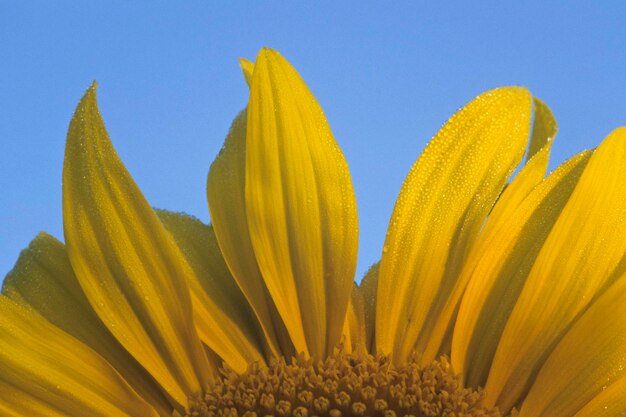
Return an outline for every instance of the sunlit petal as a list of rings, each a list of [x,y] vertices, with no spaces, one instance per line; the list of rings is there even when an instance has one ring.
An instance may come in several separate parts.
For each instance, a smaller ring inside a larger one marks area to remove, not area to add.
[[[380,265],[376,322],[376,346],[379,351],[393,354],[394,362],[404,362],[413,350],[423,351],[441,310],[454,287],[464,260],[486,217],[509,177],[524,155],[529,135],[532,101],[528,90],[512,87],[490,91],[478,97],[453,116],[428,145],[409,173],[400,193],[391,219]],[[435,358],[424,357],[424,362]]]
[[[362,289],[354,283],[347,313],[346,321],[348,325],[348,334],[350,338],[352,351],[360,350],[364,351],[368,349],[366,342],[366,329],[363,294]]]
[[[537,184],[541,182],[544,177],[548,164],[553,139],[556,134],[556,123],[551,112],[547,106],[538,99],[534,97],[534,111],[532,135],[527,163],[499,197],[496,204],[490,214],[485,226],[472,246],[471,250],[455,284],[438,316],[435,320],[435,324],[424,349],[424,355],[428,358],[436,358],[439,354],[448,353],[442,346],[446,337],[451,338],[451,327],[459,308],[459,303],[478,260],[486,250],[486,246],[499,231],[494,232],[494,226],[503,223],[507,223],[517,215],[514,213],[518,206]],[[482,275],[480,279],[490,280],[491,275]]]
[[[616,383],[617,387],[612,389],[624,390],[620,386],[626,374],[626,319],[626,279],[625,275],[595,301],[566,334],[549,357],[539,373],[523,403],[519,417],[567,417],[572,416],[591,400]]]
[[[609,135],[592,155],[572,194],[539,253],[503,332],[486,385],[486,404],[499,404],[503,410],[507,410],[518,402],[527,391],[534,376],[575,317],[583,311],[599,289],[605,284],[624,255],[626,248],[626,219],[624,215],[626,211],[626,128],[619,128]]]
[[[340,339],[344,322],[336,317],[345,317],[356,266],[358,235],[356,204],[348,167],[318,104],[300,77],[284,58],[272,50],[263,49],[256,60],[248,109],[248,127],[246,143],[245,199],[248,224],[255,255],[267,287],[274,300],[298,351],[303,351],[315,357],[322,357],[333,349]]]
[[[158,417],[157,412],[136,394],[118,373],[98,354],[68,334],[57,328],[40,316],[17,304],[4,296],[0,297],[0,409],[5,409],[16,415],[52,416],[57,415],[75,416],[82,415],[108,417],[113,416]]]
[[[258,332],[256,320],[243,295],[233,279],[222,257],[212,228],[190,216],[158,209],[157,213],[166,228],[172,235],[196,273],[187,280],[191,293],[198,332],[203,342],[221,357],[230,367],[239,372],[244,372],[250,362],[264,362],[261,341]]]
[[[223,147],[211,166],[207,181],[207,196],[213,227],[220,249],[233,277],[256,315],[266,339],[269,351],[276,357],[293,351],[286,329],[262,278],[253,249],[247,222],[245,203],[245,171],[247,114],[244,109],[234,120]]]
[[[613,417],[626,415],[626,376],[622,376],[619,380],[615,382],[602,391],[592,400],[587,403],[574,417]]]
[[[452,363],[457,372],[463,372],[466,383],[475,386],[483,386],[506,322],[517,300],[536,257],[578,181],[592,152],[585,152],[567,161],[512,208],[507,215],[494,214],[487,222],[466,263],[461,279],[469,281],[457,318],[452,344]],[[527,170],[534,170],[534,157],[502,196],[504,200],[510,199],[519,200],[511,194],[526,193],[525,187],[518,185],[517,180],[526,183]]]
[[[360,288],[363,295],[366,332],[366,345],[370,351],[374,352],[375,332],[375,322],[377,298],[379,262],[370,267],[360,284]]]
[[[527,160],[531,160],[540,150],[550,145],[555,137],[558,130],[558,126],[555,118],[552,112],[544,102],[536,97],[533,97],[533,122],[532,135],[527,156]]]
[[[192,316],[191,302],[184,277],[194,273],[126,170],[113,148],[97,108],[95,86],[91,86],[80,102],[69,128],[63,177],[63,216],[68,255],[79,282],[95,311],[109,330],[177,402],[184,404],[189,394],[200,392],[209,380],[211,369],[196,331]]]
[[[253,72],[254,70],[254,63],[246,59],[242,58],[239,61],[241,69],[242,69],[244,76],[244,78],[249,88],[251,85]]]
[[[94,312],[86,298],[73,272],[63,244],[51,236],[41,232],[21,254],[15,266],[4,279],[2,293],[19,304],[41,315],[51,323],[88,346],[109,362],[133,388],[140,396],[157,409],[160,415],[165,416],[171,414],[172,406],[167,400],[152,377],[148,374],[109,332]]]

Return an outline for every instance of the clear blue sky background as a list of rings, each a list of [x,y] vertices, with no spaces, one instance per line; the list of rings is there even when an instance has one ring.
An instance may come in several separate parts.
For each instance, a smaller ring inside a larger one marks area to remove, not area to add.
[[[11,269],[19,253],[41,229],[62,239],[61,177],[66,129],[77,102],[92,80],[98,79],[100,107],[115,146],[152,206],[187,212],[208,221],[204,182],[210,164],[220,148],[232,118],[246,105],[247,90],[237,64],[237,57],[254,58],[261,46],[275,47],[296,66],[320,102],[350,165],[359,206],[360,224],[360,250],[357,279],[379,258],[390,213],[403,180],[428,140],[455,110],[484,90],[504,85],[524,85],[549,104],[560,122],[551,168],[584,148],[593,147],[615,127],[626,124],[626,1],[582,2],[456,2],[442,6],[437,2],[255,2],[103,2],[0,2],[0,226],[0,278]]]

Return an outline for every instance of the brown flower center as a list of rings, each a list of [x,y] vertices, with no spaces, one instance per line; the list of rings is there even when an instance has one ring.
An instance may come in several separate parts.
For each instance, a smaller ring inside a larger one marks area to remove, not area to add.
[[[424,416],[480,416],[501,417],[498,409],[488,409],[482,405],[482,391],[475,389],[463,388],[457,375],[453,374],[448,359],[444,357],[425,366],[420,366],[415,355],[403,368],[392,367],[388,356],[363,353],[348,354],[337,348],[334,354],[322,361],[305,360],[303,356],[292,359],[289,364],[283,359],[273,361],[268,368],[254,364],[241,376],[228,369],[222,369],[222,377],[209,388],[202,398],[192,398],[187,416],[255,417],[268,416],[318,417],[379,416],[385,417]]]

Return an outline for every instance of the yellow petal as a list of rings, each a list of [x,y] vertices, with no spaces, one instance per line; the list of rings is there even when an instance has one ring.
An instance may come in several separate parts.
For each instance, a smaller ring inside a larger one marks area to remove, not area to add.
[[[254,70],[254,63],[246,59],[242,58],[239,59],[240,66],[244,74],[244,78],[249,88],[250,87],[252,79],[252,75]]]
[[[452,343],[452,367],[463,374],[468,386],[483,386],[500,337],[535,259],[556,220],[567,202],[592,152],[587,152],[576,156],[565,163],[514,206],[507,210],[506,215],[496,209],[487,222],[467,261],[459,279],[469,283],[465,292],[456,321]],[[528,168],[533,170],[534,157],[503,195],[501,201],[506,207],[510,207],[509,200],[518,200],[518,191],[527,194],[516,180],[520,179],[524,183]]]
[[[245,208],[245,161],[247,110],[246,108],[234,120],[221,151],[211,166],[207,181],[207,198],[217,240],[226,262],[234,278],[254,312],[265,337],[266,350],[272,357],[290,356],[295,353],[291,340],[261,276],[250,239]],[[239,60],[248,87],[250,87],[255,63],[245,59]]]
[[[0,378],[0,393],[3,393],[0,397],[0,414],[4,417],[22,417],[26,416],[33,417],[67,417],[67,415],[58,410],[53,408],[44,400],[33,397],[33,395],[23,392],[12,385],[3,381]]]
[[[595,397],[582,408],[574,417],[609,417],[622,416],[626,415],[626,376],[622,376],[620,379],[609,386]]]
[[[87,345],[110,363],[134,389],[140,396],[157,409],[161,416],[170,416],[173,406],[167,400],[154,380],[126,351],[101,322],[89,304],[73,272],[63,244],[51,236],[41,232],[21,254],[14,268],[9,272],[4,281],[2,293],[17,303],[38,313],[51,323]],[[180,408],[186,404],[177,404]]]
[[[297,349],[316,357],[322,357],[333,349],[340,339],[355,272],[358,238],[358,223],[355,198],[347,164],[333,137],[320,106],[297,73],[284,58],[274,51],[263,48],[256,61],[248,110],[248,127],[246,143],[246,176],[245,198],[247,219],[255,255],[267,287],[283,319]]]
[[[505,411],[511,408],[526,393],[533,378],[548,355],[561,338],[573,319],[583,311],[599,289],[606,283],[626,251],[626,222],[623,217],[626,210],[626,128],[619,128],[606,138],[590,159],[577,185],[539,253],[503,332],[486,385],[486,401],[488,405],[497,404]]]
[[[241,373],[247,369],[249,363],[256,362],[264,363],[259,336],[254,315],[227,268],[220,251],[212,228],[192,217],[187,215],[158,210],[158,216],[179,246],[195,273],[187,281],[191,292],[197,329],[202,340],[234,370]]]
[[[499,202],[475,245],[461,274],[460,280],[468,282],[457,317],[453,335],[451,360],[454,369],[463,374],[467,386],[484,386],[493,357],[507,320],[517,300],[536,257],[578,181],[592,153],[585,152],[567,161],[526,196],[525,177],[534,176],[527,170],[536,171],[534,162],[539,155],[532,159],[503,194],[501,201],[509,210],[498,210]],[[517,204],[507,204],[511,200],[517,200]],[[521,199],[516,194],[522,194]]]
[[[375,324],[377,297],[379,261],[368,270],[360,284],[360,288],[363,296],[364,308],[364,315],[366,331],[366,347],[371,352],[375,352],[374,339],[375,341]]]
[[[520,172],[506,188],[498,200],[490,214],[487,223],[499,223],[504,219],[509,219],[513,212],[524,199],[544,178],[548,165],[553,140],[557,132],[557,124],[552,113],[545,103],[533,96],[534,109],[532,134],[526,163]]]
[[[532,103],[531,96],[526,89],[510,87],[490,91],[478,97],[453,116],[428,145],[407,176],[399,196],[391,219],[380,265],[376,319],[376,345],[379,352],[392,353],[394,362],[404,362],[414,349],[423,352],[437,318],[455,284],[464,260],[486,217],[509,177],[523,156],[529,134]]]
[[[195,329],[192,315],[191,302],[184,277],[194,274],[175,243],[162,225],[125,168],[113,148],[98,110],[94,85],[87,92],[79,104],[69,128],[63,175],[63,206],[65,239],[70,260],[79,282],[95,311],[109,330],[178,403],[186,403],[188,394],[199,392],[209,380],[211,369]]]
[[[5,409],[16,415],[52,416],[56,415],[77,416],[147,416],[158,417],[156,411],[138,396],[117,372],[100,356],[88,347],[51,324],[42,317],[13,302],[5,296],[0,297],[0,409]]]
[[[618,384],[616,388],[623,393],[623,381],[626,375],[626,319],[626,275],[599,297],[570,329],[549,357],[539,373],[523,403],[519,417],[567,417],[575,415],[579,411],[590,401],[614,384]],[[612,402],[616,400],[614,392]]]
[[[485,251],[485,244],[489,244],[494,235],[494,225],[507,224],[514,216],[514,212],[522,201],[544,177],[548,164],[552,141],[556,133],[556,123],[548,107],[538,99],[534,97],[534,116],[533,129],[528,161],[519,173],[500,195],[496,204],[489,215],[485,226],[479,235],[471,250],[455,284],[442,309],[435,319],[435,323],[423,352],[425,357],[429,359],[435,358],[447,352],[442,348],[446,335],[450,336],[454,320],[459,308],[459,304],[476,263]]]
[[[366,344],[366,329],[363,294],[361,288],[355,283],[353,287],[348,309],[346,321],[348,325],[348,333],[351,341],[352,351],[360,350],[365,351],[369,348]]]
[[[555,137],[558,130],[558,126],[553,114],[547,105],[535,96],[533,99],[534,108],[533,106],[534,114],[532,135],[527,158],[528,161],[532,159],[541,149],[550,144]]]
[[[339,344],[343,346],[344,352],[348,353],[352,353],[353,351],[351,336],[350,312],[351,307],[349,303],[348,309],[342,329],[341,343]]]
[[[207,196],[213,227],[221,252],[232,275],[254,312],[261,326],[270,351],[275,357],[294,353],[289,337],[278,312],[262,278],[253,249],[247,222],[245,203],[245,179],[246,133],[247,114],[244,109],[234,120],[223,147],[211,166],[207,181]]]

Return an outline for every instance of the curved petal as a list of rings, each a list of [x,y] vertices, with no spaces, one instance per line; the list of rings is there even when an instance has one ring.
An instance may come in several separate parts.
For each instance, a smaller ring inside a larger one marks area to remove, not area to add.
[[[65,239],[70,260],[81,286],[95,311],[109,330],[178,403],[186,404],[188,395],[200,392],[211,377],[211,368],[196,332],[192,314],[191,302],[184,277],[194,274],[176,245],[156,216],[113,149],[96,104],[95,84],[88,90],[78,106],[69,128],[63,174],[63,206]]]
[[[376,346],[379,351],[392,354],[395,363],[405,361],[414,349],[423,352],[437,318],[454,286],[469,249],[507,180],[524,155],[529,135],[532,104],[530,92],[522,88],[512,87],[494,90],[479,96],[452,117],[428,145],[407,176],[395,206],[388,230],[380,265],[376,319]],[[424,361],[435,359],[423,356]]]
[[[36,398],[32,395],[24,392],[10,384],[6,383],[0,377],[0,414],[4,417],[22,417],[26,416],[33,417],[67,417],[67,415],[52,406],[47,401]]]
[[[552,144],[552,140],[556,134],[556,123],[551,112],[547,106],[538,99],[534,97],[534,109],[533,128],[528,157],[530,158],[520,172],[500,195],[476,241],[472,246],[466,261],[462,268],[458,278],[443,307],[438,315],[424,350],[425,357],[434,358],[446,353],[442,348],[446,336],[450,336],[448,332],[456,318],[460,302],[477,260],[485,250],[484,246],[492,239],[494,231],[494,225],[499,225],[505,222],[509,222],[521,202],[545,176]]]
[[[592,153],[586,152],[574,157],[561,166],[528,194],[515,182],[527,175],[526,169],[534,170],[533,159],[504,193],[502,202],[508,207],[507,199],[518,200],[513,194],[522,193],[522,200],[505,213],[494,212],[487,222],[466,263],[460,279],[469,282],[463,297],[453,334],[451,359],[454,369],[463,374],[467,386],[484,386],[491,363],[507,320],[517,300],[538,253],[576,185]]]
[[[619,380],[613,383],[603,390],[580,410],[574,417],[613,417],[626,415],[626,376],[622,376]]]
[[[572,322],[588,305],[597,292],[607,281],[626,251],[626,222],[623,217],[626,210],[626,128],[620,128],[611,133],[596,150],[590,159],[573,192],[540,251],[507,323],[495,355],[485,389],[487,406],[497,404],[505,412],[515,405],[527,391],[532,380],[545,360]]]
[[[555,117],[547,105],[541,100],[536,97],[533,97],[533,114],[534,112],[532,135],[527,156],[527,161],[529,161],[541,150],[551,143],[555,137],[558,130],[558,126]]]
[[[234,120],[221,151],[211,165],[207,181],[207,196],[213,228],[223,257],[233,277],[252,308],[262,328],[270,352],[276,357],[283,355],[290,356],[295,353],[283,322],[265,285],[254,254],[247,221],[245,202],[245,173],[247,113],[244,109]]]
[[[50,416],[59,415],[84,415],[105,417],[114,416],[158,417],[157,412],[136,394],[118,373],[102,358],[88,347],[51,324],[42,317],[17,304],[4,296],[0,296],[0,389],[0,409],[5,409],[16,415]]]
[[[377,298],[379,262],[377,262],[368,270],[360,284],[360,288],[363,295],[364,309],[364,315],[366,330],[366,347],[371,352],[376,352],[374,344],[375,338],[375,323]]]
[[[242,69],[244,76],[246,82],[249,88],[251,85],[253,72],[254,70],[254,63],[246,59],[242,58],[239,61],[241,69]]]
[[[39,314],[51,323],[88,346],[103,357],[113,368],[117,370],[135,391],[158,411],[161,416],[170,416],[174,407],[166,398],[157,383],[135,360],[109,332],[94,312],[80,287],[71,267],[64,245],[53,237],[41,232],[20,255],[15,267],[7,274],[2,287],[2,293],[17,303]],[[180,408],[185,404],[175,404]]]
[[[367,351],[368,347],[366,344],[366,331],[363,294],[361,288],[355,283],[354,283],[346,317],[346,323],[344,331],[345,338],[350,340],[351,351],[360,350]]]
[[[539,373],[523,403],[519,417],[566,417],[573,416],[598,395],[616,383],[620,386],[626,374],[626,319],[626,276],[623,277],[596,300],[566,334],[549,357]]]
[[[203,342],[222,358],[235,372],[243,373],[251,362],[264,363],[256,320],[244,297],[228,270],[218,246],[212,227],[207,225],[188,215],[161,210],[157,210],[157,214],[166,228],[172,235],[196,273],[187,280],[191,293],[198,332]]]
[[[315,99],[297,73],[281,55],[269,49],[263,49],[256,60],[248,109],[246,145],[245,199],[248,224],[255,255],[266,285],[284,321],[297,350],[319,358],[323,357],[339,343],[356,267],[358,236],[358,223],[355,198],[347,164]]]

